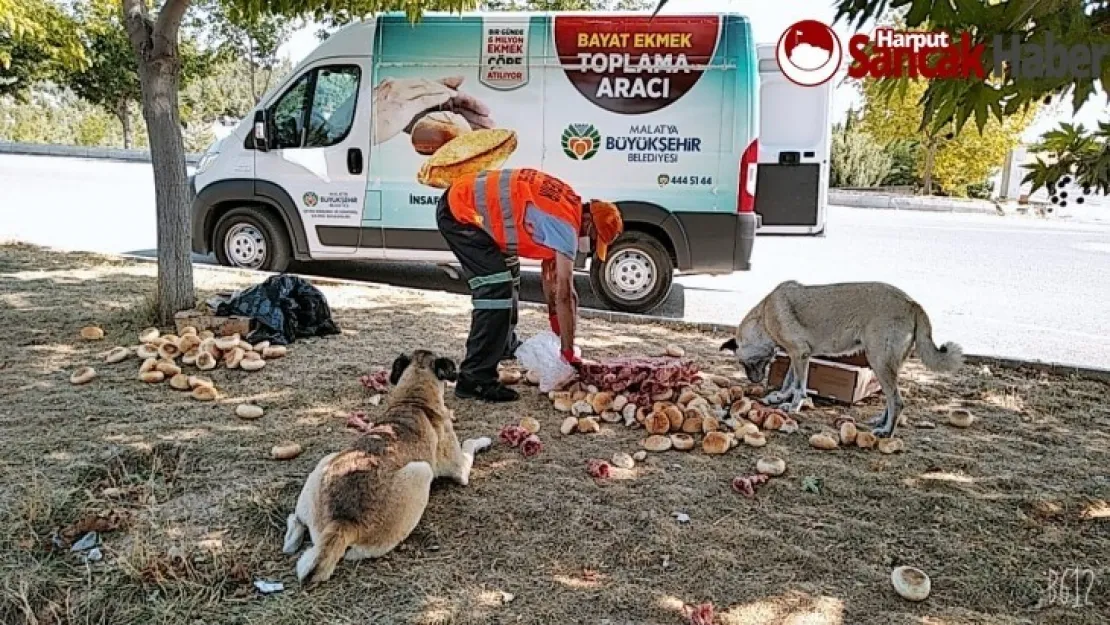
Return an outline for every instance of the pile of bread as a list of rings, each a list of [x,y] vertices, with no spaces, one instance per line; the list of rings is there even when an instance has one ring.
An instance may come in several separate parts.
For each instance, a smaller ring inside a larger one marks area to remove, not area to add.
[[[799,431],[797,422],[782,411],[764,406],[752,400],[750,396],[763,396],[762,388],[755,386],[746,389],[739,381],[716,375],[702,375],[701,384],[677,391],[669,390],[652,397],[652,406],[638,406],[628,402],[629,397],[575,384],[565,390],[549,392],[548,396],[556,410],[572,414],[564,420],[561,429],[562,434],[598,432],[602,423],[621,423],[629,428],[644,429],[648,435],[640,444],[645,450],[655,452],[673,449],[685,451],[699,446],[705,454],[723,454],[742,443],[754,447],[766,446],[768,434],[772,432],[787,434]]]
[[[195,327],[183,327],[180,335],[162,334],[158,328],[148,328],[139,333],[139,344],[132,347],[116,347],[102,354],[106,363],[117,364],[135,356],[142,360],[138,376],[141,381],[154,384],[167,380],[173,389],[191,392],[193,398],[203,401],[212,401],[219,396],[213,382],[208,378],[198,375],[188,375],[183,372],[183,367],[193,366],[199,371],[209,371],[217,368],[222,362],[226,369],[240,369],[253,372],[264,368],[268,360],[285,357],[288,349],[284,346],[273,346],[264,341],[253,346],[236,334],[218,337],[208,330],[199,332]],[[96,376],[92,367],[81,367],[70,376],[73,384],[84,384]],[[93,325],[81,330],[82,337],[91,340],[103,339],[103,331]]]
[[[652,397],[653,403],[651,407],[632,405],[626,395],[606,392],[576,383],[564,390],[548,392],[548,397],[557,411],[571,414],[561,424],[560,431],[565,435],[600,432],[602,423],[622,424],[629,428],[646,430],[647,436],[640,442],[643,449],[652,452],[672,450],[687,451],[699,446],[705,454],[723,454],[743,443],[751,447],[764,447],[771,433],[790,434],[800,431],[798,422],[781,410],[763,405],[756,398],[763,397],[764,389],[756,385],[746,387],[739,381],[724,376],[702,374],[700,384],[677,391],[667,391]],[[851,417],[841,417],[837,422],[838,432],[832,435],[823,432],[811,435],[809,445],[818,450],[831,450],[849,446],[878,450],[885,455],[904,451],[904,441],[895,438],[879,439],[869,432],[858,431]],[[512,384],[520,381],[522,376],[509,371],[501,371],[501,382]],[[530,373],[522,378],[530,384],[538,383]]]

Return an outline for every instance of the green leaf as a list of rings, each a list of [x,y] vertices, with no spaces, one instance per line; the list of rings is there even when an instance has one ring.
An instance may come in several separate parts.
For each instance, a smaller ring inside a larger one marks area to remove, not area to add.
[[[960,133],[973,110],[969,107],[964,106],[959,108],[956,115],[955,126],[955,132]]]
[[[1101,71],[1100,79],[1103,92],[1106,94],[1107,101],[1110,102],[1110,57],[1108,57],[1103,59],[1103,65]]]
[[[980,134],[982,134],[986,124],[987,120],[989,101],[980,95],[975,103],[974,113],[977,128]]]
[[[914,0],[911,8],[907,13],[904,19],[907,27],[914,28],[922,24],[925,20],[929,18],[934,8],[933,0]],[[940,0],[937,4],[943,4],[948,0]]]
[[[954,0],[957,13],[962,21],[974,23],[982,20],[984,16],[985,6],[982,0]]]
[[[933,125],[928,135],[935,135],[943,125],[947,124],[952,118],[956,110],[957,102],[954,98],[948,98],[940,107],[940,108],[933,118]]]
[[[815,476],[809,475],[811,476],[805,476],[802,481],[802,487],[803,491],[819,495],[821,490],[822,480]]]
[[[1013,31],[1018,29],[1022,26],[1029,20],[1033,10],[1042,0],[1012,0],[1000,5],[1004,7],[1005,23],[1005,30]]]
[[[1086,79],[1075,81],[1074,91],[1072,95],[1073,105],[1073,115],[1078,114],[1079,110],[1084,106],[1089,98],[1095,91],[1093,79]]]

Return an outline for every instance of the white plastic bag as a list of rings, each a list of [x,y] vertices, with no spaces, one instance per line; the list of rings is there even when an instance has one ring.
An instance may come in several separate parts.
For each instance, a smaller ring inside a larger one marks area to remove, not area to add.
[[[519,346],[515,353],[516,358],[527,370],[536,372],[539,376],[539,389],[546,393],[560,386],[576,374],[576,370],[564,360],[561,354],[561,339],[551,331],[546,331],[530,338]]]

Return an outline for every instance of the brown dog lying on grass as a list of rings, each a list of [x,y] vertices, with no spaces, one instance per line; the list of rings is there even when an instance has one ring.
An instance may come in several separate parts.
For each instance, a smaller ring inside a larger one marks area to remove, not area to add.
[[[428,503],[431,484],[436,477],[449,477],[467,486],[475,453],[489,448],[492,442],[488,437],[467,440],[460,445],[444,402],[444,380],[456,380],[456,363],[425,350],[416,350],[410,355],[401,355],[393,362],[390,381],[392,385],[383,418],[345,450],[325,456],[308,477],[298,499],[295,512],[288,517],[283,552],[294,554],[301,544],[307,527],[313,545],[300,556],[295,569],[299,580],[310,586],[330,579],[339,561],[382,557],[407,538],[419,522]]]

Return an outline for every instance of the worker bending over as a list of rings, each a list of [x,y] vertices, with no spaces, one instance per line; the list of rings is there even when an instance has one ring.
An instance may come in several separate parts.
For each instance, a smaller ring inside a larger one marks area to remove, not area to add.
[[[483,171],[457,178],[439,200],[437,208],[437,226],[459,261],[472,293],[472,322],[456,385],[455,396],[499,402],[518,400],[518,393],[498,382],[497,365],[501,360],[511,358],[519,344],[515,331],[518,315],[520,258],[541,260],[543,286],[552,330],[561,337],[561,356],[574,367],[580,364],[574,353],[577,301],[574,285],[574,263],[580,245],[592,245],[603,262],[609,245],[620,235],[624,225],[618,208],[610,202],[591,200],[584,203],[578,194],[562,180],[532,168]]]

